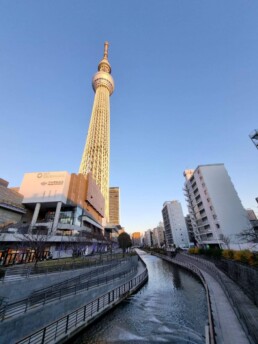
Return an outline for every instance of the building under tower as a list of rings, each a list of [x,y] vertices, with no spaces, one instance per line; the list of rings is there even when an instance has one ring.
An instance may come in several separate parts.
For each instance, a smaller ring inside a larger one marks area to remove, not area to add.
[[[109,223],[115,225],[120,225],[120,220],[119,211],[120,205],[119,207],[120,201],[120,196],[119,187],[110,187],[109,190]]]
[[[95,94],[91,117],[88,133],[79,170],[79,173],[86,175],[90,171],[105,200],[105,217],[108,222],[109,218],[109,176],[110,154],[110,97],[114,90],[114,82],[111,73],[111,67],[108,60],[108,42],[105,42],[104,47],[104,56],[98,66],[98,71],[93,78],[92,84]]]

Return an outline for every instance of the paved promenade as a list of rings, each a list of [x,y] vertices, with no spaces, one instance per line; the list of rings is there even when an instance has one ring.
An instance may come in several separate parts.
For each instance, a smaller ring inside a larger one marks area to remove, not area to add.
[[[218,344],[240,344],[257,343],[256,338],[258,323],[258,309],[236,284],[223,273],[217,269],[213,263],[191,256],[184,254],[179,254],[172,260],[176,263],[177,261],[192,264],[199,268],[202,273],[209,288],[211,304],[215,328],[216,342]],[[227,291],[230,296],[231,300],[230,300],[216,277],[216,273],[226,286]],[[238,310],[237,308],[231,304],[238,301]],[[250,329],[245,328],[247,320]],[[252,330],[252,336],[250,336],[250,330]],[[240,310],[243,314],[238,314]]]

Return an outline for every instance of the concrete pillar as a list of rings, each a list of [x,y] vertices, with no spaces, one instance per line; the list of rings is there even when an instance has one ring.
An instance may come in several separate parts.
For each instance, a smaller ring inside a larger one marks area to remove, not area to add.
[[[58,202],[56,208],[56,209],[53,225],[52,230],[52,234],[55,234],[58,224],[59,220],[60,214],[62,203],[63,202]]]
[[[38,216],[40,209],[41,205],[40,203],[36,203],[36,204],[33,215],[32,220],[30,226],[30,231],[35,224],[36,224],[38,217]]]

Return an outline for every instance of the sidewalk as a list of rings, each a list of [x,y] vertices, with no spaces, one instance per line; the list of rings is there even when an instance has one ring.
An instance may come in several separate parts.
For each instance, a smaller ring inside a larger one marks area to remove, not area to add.
[[[210,293],[211,304],[215,327],[216,339],[217,344],[241,344],[256,343],[258,320],[258,309],[243,292],[240,287],[218,269],[216,267],[213,263],[196,257],[189,256],[185,254],[178,254],[174,260],[175,262],[178,261],[186,262],[194,265],[199,268],[205,279],[209,289]],[[228,297],[214,274],[222,280],[224,285],[231,300]],[[251,332],[252,337],[246,333]],[[233,302],[235,306],[231,306]],[[248,328],[244,328],[245,325]]]

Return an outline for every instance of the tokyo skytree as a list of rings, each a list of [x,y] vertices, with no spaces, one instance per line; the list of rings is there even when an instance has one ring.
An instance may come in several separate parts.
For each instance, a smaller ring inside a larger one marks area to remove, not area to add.
[[[93,177],[98,185],[105,200],[105,216],[108,222],[109,212],[109,176],[110,154],[110,97],[114,90],[114,81],[111,75],[111,67],[108,60],[108,42],[105,42],[104,47],[104,56],[98,66],[98,72],[93,76],[92,84],[95,94],[90,123],[85,146],[79,170],[79,173],[86,175],[90,171]]]

